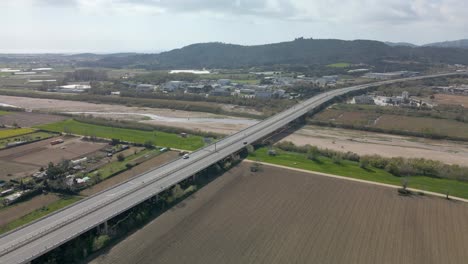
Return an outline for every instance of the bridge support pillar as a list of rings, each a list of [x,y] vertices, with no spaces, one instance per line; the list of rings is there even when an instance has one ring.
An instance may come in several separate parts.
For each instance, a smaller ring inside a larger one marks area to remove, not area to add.
[[[104,224],[104,234],[109,234],[108,221],[105,221]]]
[[[108,227],[108,221],[106,221],[102,224],[97,226],[97,230],[99,234],[107,234],[109,233],[108,230],[109,232]]]

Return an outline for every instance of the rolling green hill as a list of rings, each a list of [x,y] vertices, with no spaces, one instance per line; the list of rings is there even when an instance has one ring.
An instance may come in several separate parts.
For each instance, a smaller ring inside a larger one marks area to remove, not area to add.
[[[468,63],[468,50],[452,48],[443,49],[431,47],[390,46],[382,42],[367,40],[360,40],[348,41],[332,39],[309,39],[299,38],[293,41],[262,45],[247,46],[219,43],[207,43],[195,44],[158,54],[133,54],[118,56],[106,56],[96,61],[86,62],[86,66],[112,67],[117,68],[134,67],[152,69],[211,68],[240,68],[257,67],[273,65],[327,65],[345,61],[352,64],[365,63],[374,65],[386,61],[405,61],[429,63]]]

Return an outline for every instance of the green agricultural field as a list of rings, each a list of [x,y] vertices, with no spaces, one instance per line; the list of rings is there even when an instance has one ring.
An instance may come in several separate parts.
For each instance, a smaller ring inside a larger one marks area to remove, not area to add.
[[[372,168],[363,169],[359,167],[359,163],[345,160],[338,164],[333,163],[331,159],[324,157],[319,157],[318,161],[314,161],[307,159],[306,154],[282,151],[276,148],[277,156],[272,156],[268,155],[268,148],[260,148],[250,155],[248,159],[295,168],[331,174],[369,181],[401,186],[402,178],[393,175],[383,170]],[[468,199],[468,183],[454,180],[433,178],[424,176],[412,176],[407,178],[409,183],[408,187],[444,194],[449,190],[450,195]]]
[[[1,115],[5,115],[9,114],[9,112],[0,110],[0,117]]]
[[[27,224],[44,216],[74,203],[82,199],[81,197],[73,196],[67,196],[47,206],[40,209],[34,211],[0,228],[0,234],[7,232],[23,225]]]
[[[13,75],[11,73],[1,72],[0,73],[0,77],[5,77]]]
[[[260,84],[260,80],[252,79],[247,79],[239,80],[235,79],[237,80],[232,80],[233,83],[245,84],[254,85]]]
[[[28,141],[26,142],[42,140],[49,138],[56,136],[56,135],[51,133],[45,132],[35,132],[37,133],[32,133],[20,136],[12,137],[1,139],[0,140],[0,149],[1,149],[5,148],[8,143],[10,143],[20,141]]]
[[[69,133],[86,136],[93,136],[110,139],[114,138],[129,142],[138,143],[142,144],[148,141],[152,141],[154,145],[180,149],[191,150],[195,150],[204,146],[203,137],[192,135],[186,138],[182,138],[178,135],[174,134],[156,131],[148,131],[129,129],[118,128],[102,126],[84,123],[69,119],[60,122],[38,126],[38,128],[48,131]]]
[[[3,139],[18,136],[32,133],[36,131],[35,129],[27,128],[19,128],[15,129],[10,129],[0,130],[0,139]]]
[[[125,158],[125,160],[121,162],[117,161],[107,164],[100,168],[95,172],[98,172],[100,176],[99,176],[101,180],[103,180],[112,176],[116,174],[124,171],[127,169],[126,164],[130,164],[135,165],[136,162],[141,163],[143,160],[140,158],[145,157],[144,161],[152,158],[160,154],[161,153],[157,150],[144,150],[132,155],[131,155]]]
[[[346,68],[350,66],[350,64],[349,63],[341,62],[340,63],[336,63],[327,65],[327,67],[336,68]]]

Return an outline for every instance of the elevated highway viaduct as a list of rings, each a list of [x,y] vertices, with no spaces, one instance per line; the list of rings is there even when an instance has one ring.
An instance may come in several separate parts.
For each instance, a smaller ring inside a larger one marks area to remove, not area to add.
[[[250,144],[261,139],[291,122],[339,96],[386,84],[390,84],[408,81],[465,74],[467,73],[456,72],[415,77],[371,83],[333,90],[317,95],[267,119],[259,123],[196,151],[190,154],[188,159],[180,158],[140,175],[136,176],[125,182],[103,191],[63,209],[48,215],[38,220],[0,236],[0,263],[26,263],[44,254],[141,203],[157,195],[161,192],[219,161],[243,149],[246,144]]]

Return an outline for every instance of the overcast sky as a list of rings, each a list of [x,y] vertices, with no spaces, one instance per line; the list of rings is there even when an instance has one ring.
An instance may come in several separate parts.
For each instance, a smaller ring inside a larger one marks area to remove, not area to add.
[[[465,0],[0,0],[0,53],[15,52],[155,52],[177,48],[193,43],[218,41],[229,43],[250,45],[286,41],[302,36],[308,38],[369,39],[398,42],[402,41],[420,44],[439,41],[468,38],[468,5]]]

